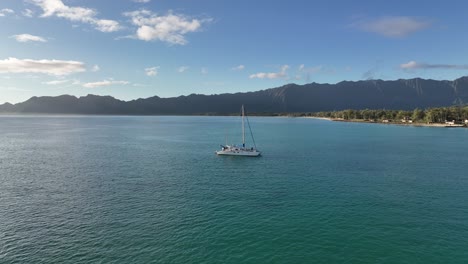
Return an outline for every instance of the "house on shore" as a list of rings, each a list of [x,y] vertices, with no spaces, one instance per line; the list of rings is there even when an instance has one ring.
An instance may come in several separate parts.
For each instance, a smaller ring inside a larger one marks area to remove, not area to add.
[[[412,119],[407,117],[404,118],[400,120],[402,121],[400,122],[405,123],[413,123]]]

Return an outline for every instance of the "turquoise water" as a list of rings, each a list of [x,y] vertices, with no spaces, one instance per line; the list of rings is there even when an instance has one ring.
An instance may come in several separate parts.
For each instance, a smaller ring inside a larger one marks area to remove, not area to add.
[[[0,117],[0,263],[303,263],[468,263],[468,129],[449,129],[332,122],[320,120],[295,118],[250,118],[257,145],[264,155],[259,158],[219,157],[213,154],[228,134],[229,142],[240,137],[240,121],[238,117]]]

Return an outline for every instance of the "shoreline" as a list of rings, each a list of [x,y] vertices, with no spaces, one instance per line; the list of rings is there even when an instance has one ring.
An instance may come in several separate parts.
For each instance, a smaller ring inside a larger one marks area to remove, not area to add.
[[[333,118],[325,117],[303,116],[274,115],[273,115],[250,115],[253,117],[261,117],[284,118],[298,118],[308,118],[336,122],[359,123],[377,124],[386,125],[408,126],[417,127],[427,127],[450,128],[468,128],[467,124],[455,124],[433,123],[414,123],[392,122],[372,121],[361,119],[351,119]],[[205,115],[201,114],[197,115],[169,115],[165,114],[153,115],[128,115],[118,114],[114,115],[106,114],[57,114],[35,113],[0,113],[0,117],[130,117],[135,116],[139,117],[170,116],[184,116],[188,117],[192,116],[205,117],[232,117],[237,115]]]
[[[353,119],[347,120],[339,118],[316,117],[315,117],[311,116],[303,117],[305,118],[311,118],[315,119],[331,121],[336,122],[362,123],[374,124],[389,125],[409,126],[418,127],[428,127],[449,128],[467,128],[467,126],[463,124],[455,124],[431,123],[413,123],[391,122],[384,122],[372,121],[368,121],[361,119]]]

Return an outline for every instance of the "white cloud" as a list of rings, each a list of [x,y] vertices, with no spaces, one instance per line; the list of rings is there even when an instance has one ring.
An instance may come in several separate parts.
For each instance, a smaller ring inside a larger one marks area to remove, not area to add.
[[[308,82],[310,79],[312,74],[314,74],[319,73],[324,71],[323,66],[321,65],[308,68],[305,67],[305,64],[301,64],[298,68],[298,74],[296,74],[295,79],[298,80],[302,79],[303,77],[304,74],[305,76],[305,78]]]
[[[420,65],[414,61],[409,61],[409,62],[401,64],[400,67],[402,69],[415,69],[420,67]]]
[[[188,66],[182,66],[177,69],[177,70],[179,73],[183,73],[187,71],[189,68]]]
[[[126,81],[125,81],[103,80],[105,81],[94,82],[84,83],[82,86],[86,88],[95,88],[108,86],[115,85],[126,85],[130,83]]]
[[[140,3],[148,3],[152,0],[132,0],[133,2]]]
[[[117,21],[112,20],[108,20],[100,19],[101,20],[96,20],[94,23],[96,27],[96,29],[102,32],[113,32],[117,31],[121,29],[121,27]]]
[[[22,11],[22,15],[26,17],[33,17],[34,12],[33,11],[29,9],[24,9],[26,10]]]
[[[54,81],[43,82],[43,84],[52,85],[57,85],[64,84],[70,81],[68,80],[52,80]]]
[[[308,68],[305,68],[305,66],[303,63],[301,66],[300,64],[299,70],[301,73],[305,73],[312,74],[317,73],[323,70],[323,66],[321,65]]]
[[[50,60],[45,60],[19,59],[10,57],[9,59],[0,60],[0,73],[39,73],[59,76],[68,75],[74,73],[83,72],[85,71],[85,67],[84,63],[77,61]]]
[[[289,66],[287,65],[283,65],[281,68],[280,72],[263,73],[263,72],[258,73],[250,75],[249,78],[252,79],[256,78],[261,79],[272,79],[285,78],[287,77],[287,73],[286,72],[289,68]]]
[[[365,31],[375,33],[382,35],[386,37],[403,37],[424,29],[430,26],[431,24],[430,22],[424,19],[412,17],[400,16],[386,16],[371,20],[354,22],[351,26],[359,29]]]
[[[422,63],[418,63],[415,61],[409,61],[409,62],[401,64],[400,67],[401,69],[406,70],[428,69],[453,69],[464,70],[468,69],[468,65],[447,64],[434,64]]]
[[[243,65],[239,65],[230,69],[233,69],[231,70],[237,71],[241,71],[245,69],[245,66]]]
[[[26,42],[46,42],[48,41],[44,38],[39,36],[36,36],[28,34],[20,34],[18,35],[14,35],[9,38],[14,38],[16,41],[25,43]]]
[[[185,37],[187,33],[199,31],[204,23],[211,21],[211,19],[192,19],[184,15],[169,12],[167,15],[159,16],[148,10],[138,10],[140,11],[127,12],[123,14],[131,18],[131,23],[138,27],[135,37],[141,40],[148,41],[162,41],[171,44],[184,45],[188,43]]]
[[[98,65],[94,65],[91,70],[92,72],[96,72],[100,71],[100,67]]]
[[[4,8],[5,9],[1,9],[0,12],[0,17],[3,17],[10,14],[14,14],[15,13],[12,9]]]
[[[132,86],[135,87],[149,87],[149,85],[145,84],[137,83],[133,83]]]
[[[113,20],[99,19],[96,18],[98,12],[90,8],[80,7],[71,7],[66,5],[60,0],[30,0],[35,4],[40,7],[43,11],[42,17],[49,17],[54,16],[67,19],[74,22],[80,22],[90,24],[94,26],[98,30],[104,32],[113,32],[122,29],[118,22]]]
[[[201,74],[205,75],[209,73],[208,72],[207,68],[203,67],[201,69]]]
[[[158,71],[160,67],[158,66],[154,67],[146,68],[145,70],[145,74],[148,76],[154,76],[158,75]]]

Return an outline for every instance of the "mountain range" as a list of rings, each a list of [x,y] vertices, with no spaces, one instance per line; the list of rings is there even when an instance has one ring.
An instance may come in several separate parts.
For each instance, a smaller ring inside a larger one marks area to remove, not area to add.
[[[441,107],[468,103],[468,77],[462,77],[452,81],[423,79],[376,80],[354,81],[345,81],[334,84],[325,84],[313,83],[301,85],[289,84],[275,88],[252,92],[228,94],[205,95],[197,94],[168,98],[161,98],[157,96],[129,101],[122,101],[109,96],[88,95],[81,97],[69,96],[71,95],[33,97],[24,102],[13,104],[6,103],[0,106],[0,113],[74,114],[107,115],[191,115],[206,114],[221,115],[239,113],[240,105],[244,104],[250,113],[290,113],[328,111],[350,109],[392,109],[411,110],[417,108]]]

